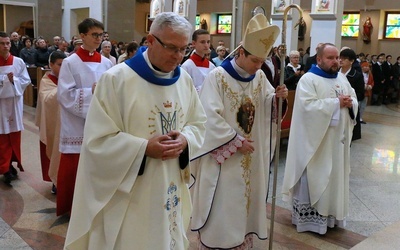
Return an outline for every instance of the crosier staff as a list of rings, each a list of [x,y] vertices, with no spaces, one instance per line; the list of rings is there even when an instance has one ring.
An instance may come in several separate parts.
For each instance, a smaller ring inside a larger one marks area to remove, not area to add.
[[[276,138],[277,138],[275,151],[274,172],[273,184],[272,197],[271,211],[270,224],[269,249],[272,249],[273,241],[274,222],[276,201],[277,174],[279,163],[280,141],[281,129],[282,109],[282,105],[283,99],[279,97],[278,104],[278,114],[277,133]],[[281,66],[280,77],[280,81],[279,85],[282,86],[284,83],[284,72],[286,53],[286,27],[288,11],[293,8],[295,8],[300,12],[300,17],[298,22],[295,27],[299,25],[304,22],[303,17],[303,10],[296,4],[292,4],[284,8],[283,14],[282,35],[282,43],[279,47]]]

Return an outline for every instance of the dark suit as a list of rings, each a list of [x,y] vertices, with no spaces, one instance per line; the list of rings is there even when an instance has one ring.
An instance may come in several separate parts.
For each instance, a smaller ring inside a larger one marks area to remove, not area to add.
[[[306,65],[304,67],[304,72],[307,73],[305,72],[309,71],[313,64],[317,64],[317,56],[316,54],[307,58]]]
[[[389,100],[390,102],[390,97],[388,97],[389,88],[393,87],[392,86],[393,74],[392,64],[391,64],[386,61],[382,63],[382,70],[385,77],[385,83],[383,89],[383,101],[382,99],[383,104],[388,104]]]
[[[15,56],[19,57],[20,53],[20,52],[24,46],[23,46],[22,42],[19,41],[17,44],[17,46],[14,41],[11,41],[10,53],[14,56]]]
[[[346,76],[353,89],[354,89],[357,97],[357,101],[360,103],[364,98],[365,89],[364,88],[364,81],[363,74],[359,72],[353,67],[352,67],[350,71]],[[360,114],[360,110],[358,109],[356,120],[357,124],[354,126],[352,140],[354,140],[361,139],[361,131]]]
[[[373,96],[372,94],[371,104],[374,105],[380,105],[382,100],[381,100],[385,82],[385,77],[382,68],[382,66],[377,63],[376,63],[372,65],[372,73],[374,80],[374,85],[372,90]]]

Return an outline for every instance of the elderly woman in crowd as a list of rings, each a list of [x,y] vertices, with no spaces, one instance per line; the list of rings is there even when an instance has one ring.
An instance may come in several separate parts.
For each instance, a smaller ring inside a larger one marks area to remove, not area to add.
[[[114,65],[116,65],[116,58],[109,53],[111,53],[112,43],[106,40],[102,42],[101,47],[101,54],[110,60],[113,64]]]
[[[304,69],[303,65],[300,64],[300,54],[299,52],[294,50],[290,52],[289,57],[290,62],[288,64],[285,68],[285,75],[284,82],[288,90],[295,90],[298,82],[300,78],[304,73]]]

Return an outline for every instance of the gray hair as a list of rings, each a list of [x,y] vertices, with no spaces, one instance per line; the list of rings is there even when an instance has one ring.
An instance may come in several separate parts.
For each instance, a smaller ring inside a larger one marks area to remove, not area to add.
[[[289,57],[296,56],[300,56],[300,55],[299,51],[295,50],[292,50],[291,52],[290,50]]]
[[[101,46],[102,50],[104,46],[109,45],[111,46],[111,42],[110,41],[106,41],[106,40],[102,42]]]
[[[157,14],[150,28],[150,33],[155,34],[159,33],[161,31],[165,28],[168,27],[172,29],[175,33],[182,35],[187,36],[188,41],[192,32],[192,25],[183,17],[173,12],[163,12],[158,14]]]

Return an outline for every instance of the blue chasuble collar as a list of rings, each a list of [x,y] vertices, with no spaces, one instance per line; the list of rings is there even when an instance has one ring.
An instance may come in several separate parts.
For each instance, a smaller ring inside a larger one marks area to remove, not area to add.
[[[338,73],[330,74],[324,71],[316,65],[314,63],[309,71],[310,72],[319,76],[326,78],[337,78]]]
[[[253,80],[255,76],[255,74],[250,76],[251,77],[245,78],[241,77],[236,71],[233,67],[230,60],[224,60],[222,64],[220,66],[225,69],[230,76],[239,81],[244,82],[249,82]],[[233,58],[232,60],[234,60]]]
[[[179,79],[180,75],[180,67],[177,67],[174,71],[173,77],[171,78],[160,78],[155,76],[152,70],[147,63],[143,55],[143,52],[148,48],[146,47],[140,47],[137,52],[135,56],[125,61],[125,63],[141,77],[150,83],[162,86],[168,86],[173,84]]]

